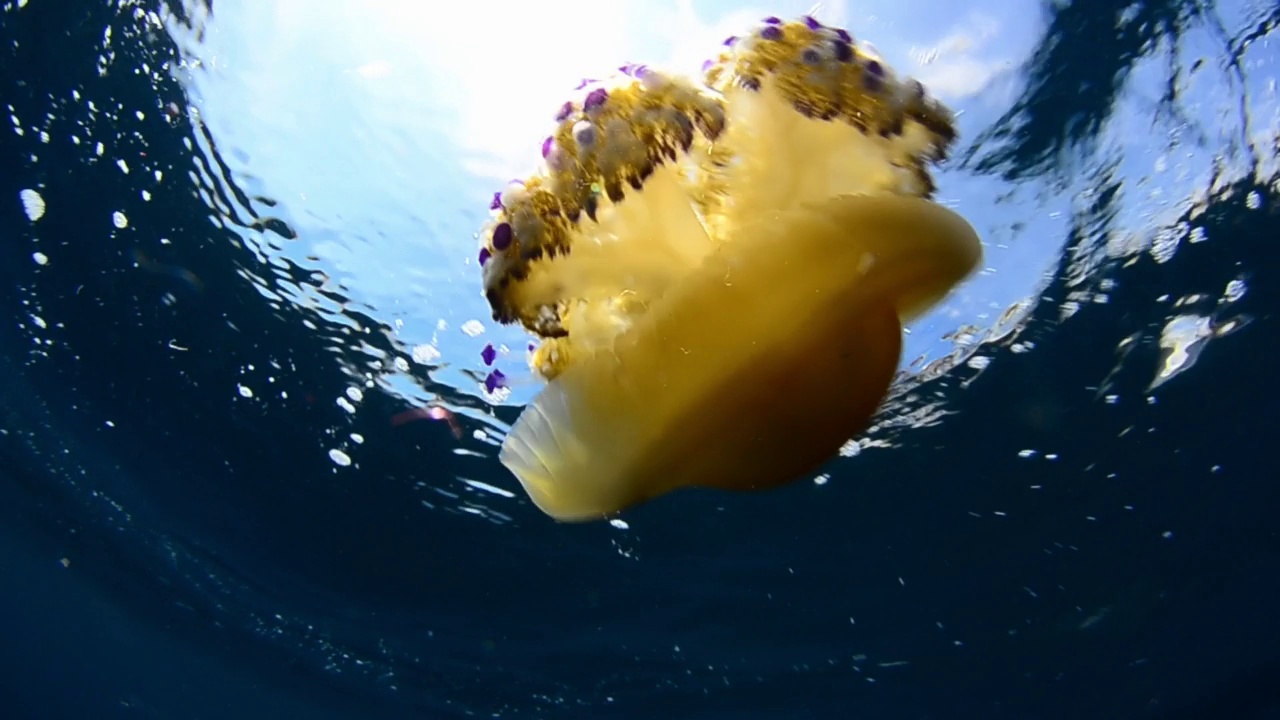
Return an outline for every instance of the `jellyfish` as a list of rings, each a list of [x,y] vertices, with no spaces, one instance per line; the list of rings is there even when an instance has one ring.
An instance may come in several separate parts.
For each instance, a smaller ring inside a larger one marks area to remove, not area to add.
[[[697,78],[629,64],[608,79],[586,83],[578,96],[559,107],[536,171],[494,193],[490,218],[478,235],[484,294],[497,322],[521,325],[540,340],[528,363],[545,383],[504,438],[499,457],[541,511],[561,522],[597,520],[683,487],[754,491],[778,487],[815,471],[867,427],[889,390],[900,361],[904,325],[933,307],[975,270],[982,256],[980,239],[964,218],[934,202],[931,166],[943,159],[956,134],[952,113],[914,80],[901,77],[849,34],[806,16],[793,21],[767,17],[746,35],[729,39]]]

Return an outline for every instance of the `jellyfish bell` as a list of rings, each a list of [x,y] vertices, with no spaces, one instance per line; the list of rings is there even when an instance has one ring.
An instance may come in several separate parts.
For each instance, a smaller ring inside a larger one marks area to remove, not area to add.
[[[792,482],[831,458],[848,438],[864,430],[887,392],[900,360],[903,324],[932,308],[978,266],[982,247],[972,228],[957,214],[934,203],[928,166],[942,157],[955,136],[950,114],[912,81],[899,81],[882,61],[855,47],[849,34],[806,19],[787,23],[771,18],[725,47],[697,81],[634,68],[561,107],[555,131],[543,146],[544,167],[495,198],[493,219],[481,234],[484,287],[496,320],[519,323],[544,339],[529,363],[548,383],[515,423],[498,456],[541,510],[560,521],[593,520],[684,486],[756,491]]]
[[[764,489],[794,480],[828,460],[849,437],[864,429],[888,388],[901,358],[901,309],[917,305],[921,287],[941,287],[962,272],[977,241],[970,229],[951,212],[921,200],[848,195],[803,208],[749,228],[653,304],[611,347],[574,358],[520,417],[499,457],[518,477],[537,506],[562,521],[595,518],[680,487],[703,486],[737,490]],[[917,253],[933,257],[922,265]]]

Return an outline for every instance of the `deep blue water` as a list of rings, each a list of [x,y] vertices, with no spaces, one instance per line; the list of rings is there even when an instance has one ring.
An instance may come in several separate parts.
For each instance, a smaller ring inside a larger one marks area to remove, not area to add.
[[[589,718],[1280,718],[1280,545],[1275,451],[1280,247],[1275,138],[1223,148],[1212,135],[1182,150],[1226,158],[1220,178],[1180,215],[1143,214],[1148,223],[1191,228],[1175,251],[1109,255],[1099,250],[1143,193],[1104,133],[1131,70],[1160,46],[1220,26],[1225,46],[1274,74],[1276,3],[1055,3],[1009,104],[957,163],[1005,183],[1094,189],[1056,242],[1065,244],[1015,331],[983,343],[979,356],[900,398],[901,414],[944,396],[946,416],[891,435],[895,446],[833,461],[824,486],[805,482],[757,497],[684,492],[627,512],[626,524],[555,525],[528,503],[476,431],[513,422],[518,405],[493,406],[426,364],[405,371],[458,410],[466,434],[457,440],[441,422],[392,426],[388,418],[414,404],[382,386],[366,387],[355,414],[336,404],[372,359],[408,356],[381,310],[339,295],[341,314],[274,300],[261,285],[319,288],[319,267],[274,256],[271,270],[240,233],[254,223],[242,209],[270,207],[222,159],[215,139],[195,121],[171,122],[162,108],[189,103],[179,82],[129,71],[179,57],[174,41],[137,32],[131,4],[35,1],[0,15],[0,99],[27,132],[0,132],[0,304],[0,579],[0,716],[18,718],[431,717]],[[1214,331],[1193,346],[1195,365],[1150,389],[1162,362],[1161,333],[1177,315],[1205,318]],[[357,466],[338,473],[327,451],[351,432],[360,435]],[[154,203],[138,197],[155,168],[179,185]],[[115,27],[113,72],[98,73],[104,27]],[[32,223],[19,198],[36,187],[49,212]],[[1152,127],[1183,111],[1173,82]],[[455,482],[460,476],[517,493],[509,498]],[[287,243],[296,232],[271,219],[266,230]],[[1114,18],[1127,7],[1141,21],[1117,31]],[[1248,107],[1243,91],[1209,115]],[[249,376],[267,403],[236,393]],[[230,208],[225,226],[210,225],[211,207]],[[1251,117],[1252,132],[1276,126],[1275,117]],[[121,174],[116,157],[134,157],[135,172]],[[108,220],[127,207],[128,231]],[[1223,299],[1232,280],[1248,291]]]

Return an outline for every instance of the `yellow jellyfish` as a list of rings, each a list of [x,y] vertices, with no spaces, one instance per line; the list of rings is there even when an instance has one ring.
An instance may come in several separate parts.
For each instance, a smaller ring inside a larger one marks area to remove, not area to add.
[[[792,22],[768,17],[749,34],[731,40],[696,80],[632,65],[611,79],[585,86],[580,99],[560,107],[538,171],[495,195],[491,219],[480,234],[484,289],[497,321],[521,324],[543,340],[529,363],[548,382],[505,437],[499,456],[540,510],[561,522],[598,519],[681,487],[762,490],[798,480],[833,457],[844,442],[864,430],[888,391],[900,359],[903,325],[935,305],[975,269],[981,258],[980,240],[965,219],[933,202],[929,165],[943,158],[955,135],[952,114],[913,80],[902,79],[844,31],[805,17]]]

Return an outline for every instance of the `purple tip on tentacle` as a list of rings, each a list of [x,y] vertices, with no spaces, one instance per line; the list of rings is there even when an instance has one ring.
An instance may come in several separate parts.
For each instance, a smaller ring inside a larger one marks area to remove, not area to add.
[[[549,136],[543,140],[541,148],[541,156],[545,159],[550,155],[554,145],[554,138]]]
[[[492,344],[488,344],[481,350],[481,357],[485,365],[489,366],[493,364],[497,356],[497,352]]]
[[[509,223],[504,222],[497,225],[494,230],[491,239],[492,244],[495,250],[500,251],[506,250],[511,244],[513,240],[513,230]]]
[[[782,24],[782,20],[778,17],[774,16],[769,16],[762,20],[763,23],[769,25],[778,25]]]
[[[573,105],[569,102],[565,102],[557,112],[554,118],[555,122],[561,122],[569,117],[573,111]]]
[[[783,34],[781,28],[776,25],[769,25],[762,29],[760,36],[762,39],[773,41],[781,39]]]
[[[705,73],[711,69],[715,64],[715,61],[709,59],[704,61],[701,67],[701,72]]]
[[[536,344],[530,341],[527,345],[527,351],[530,352],[534,352],[536,349]]]
[[[545,160],[548,168],[555,172],[563,171],[568,165],[569,156],[561,146],[555,144]]]
[[[597,108],[603,105],[606,101],[608,97],[608,92],[603,88],[598,88],[589,93],[583,103],[584,110],[589,111]]]
[[[821,60],[821,56],[819,52],[812,48],[806,48],[802,54],[802,60],[805,64],[812,65],[817,65]]]
[[[587,149],[593,146],[596,140],[596,132],[595,127],[590,123],[585,121],[581,121],[574,125],[572,132],[573,137],[578,146],[582,148]]]
[[[628,76],[639,79],[644,77],[649,71],[645,64],[633,63],[629,63],[620,67],[619,71]]]
[[[495,192],[491,201],[490,210],[498,210],[502,208],[501,195],[503,194],[500,192]]]
[[[584,89],[589,86],[597,82],[597,80],[588,78],[583,78],[580,82],[575,89],[578,90]]]
[[[817,30],[823,27],[822,23],[813,17],[808,15],[803,17],[803,20],[809,29],[813,30]]]
[[[835,56],[838,61],[844,63],[852,61],[854,57],[854,53],[851,45],[846,42],[840,41],[836,41],[834,48]]]
[[[864,84],[867,89],[871,91],[878,91],[883,85],[884,70],[882,65],[874,59],[866,63],[863,78]]]
[[[836,28],[835,30],[837,37],[841,40],[846,43],[851,43],[852,39],[851,35],[845,29],[841,28]]]
[[[487,247],[480,249],[478,257],[478,261],[481,267],[485,266],[491,257],[491,253]]]
[[[727,47],[731,47],[740,39],[736,36],[730,36],[723,41],[723,45]]]
[[[497,389],[506,387],[506,376],[499,370],[495,369],[488,374],[484,382],[486,390],[490,393],[494,393]]]

